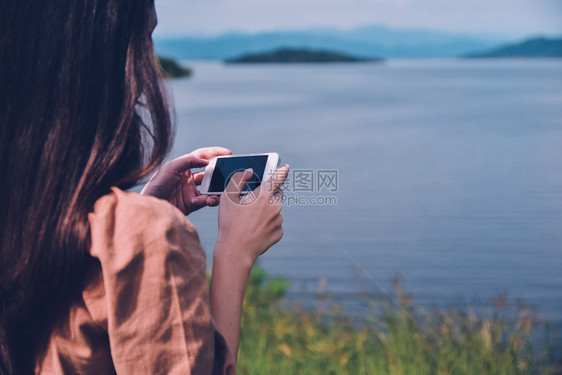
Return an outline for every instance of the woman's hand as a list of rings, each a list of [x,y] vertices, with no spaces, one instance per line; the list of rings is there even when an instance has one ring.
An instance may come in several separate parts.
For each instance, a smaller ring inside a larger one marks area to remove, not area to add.
[[[215,156],[232,154],[231,150],[221,147],[208,147],[198,149],[190,153],[165,163],[161,167],[151,178],[142,190],[141,194],[146,195],[150,195],[167,200],[187,215],[205,206],[217,206],[219,203],[219,197],[200,194],[196,187],[201,184],[204,172],[192,173],[191,169],[204,167],[208,164],[208,160]]]
[[[280,214],[282,206],[282,193],[280,188],[287,176],[289,169],[289,165],[285,165],[276,171],[272,177],[252,192],[241,198],[241,192],[245,184],[254,173],[250,170],[236,173],[232,178],[220,200],[219,211],[219,232],[213,258],[213,268],[210,289],[211,310],[217,330],[223,335],[236,360],[238,349],[242,306],[251,268],[258,257],[281,239],[283,232],[281,225],[283,220]]]
[[[244,185],[251,178],[253,173],[251,169],[236,173],[231,180],[220,199],[219,212],[219,231],[214,257],[226,257],[231,262],[238,263],[245,269],[251,269],[257,258],[283,237],[282,223],[283,219],[280,213],[282,208],[282,192],[280,188],[288,175],[289,165],[284,165],[276,170],[272,177],[249,194],[241,196]]]

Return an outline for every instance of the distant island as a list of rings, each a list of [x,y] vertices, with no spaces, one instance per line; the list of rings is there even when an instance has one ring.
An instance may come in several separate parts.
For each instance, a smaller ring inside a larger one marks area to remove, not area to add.
[[[319,50],[300,49],[290,48],[282,48],[270,52],[251,54],[247,54],[234,58],[225,60],[226,63],[323,63],[346,62],[355,62],[382,61],[378,58],[363,58],[344,54],[336,52],[323,51]]]
[[[538,58],[545,58],[562,57],[562,39],[534,38],[518,43],[505,45],[488,51],[470,54],[463,57],[474,58],[515,58],[519,57]]]
[[[173,59],[159,56],[158,55],[157,59],[162,69],[167,73],[173,78],[187,77],[191,75],[192,71],[188,68],[183,67]]]

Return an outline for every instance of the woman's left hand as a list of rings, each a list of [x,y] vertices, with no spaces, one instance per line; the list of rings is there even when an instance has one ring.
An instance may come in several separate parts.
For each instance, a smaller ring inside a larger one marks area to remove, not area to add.
[[[146,195],[151,195],[161,199],[167,200],[175,206],[186,215],[199,209],[206,206],[217,206],[219,203],[219,196],[213,196],[203,195],[197,190],[197,186],[201,184],[204,172],[191,173],[191,169],[204,167],[208,164],[208,160],[215,156],[232,154],[231,150],[221,147],[207,147],[198,149],[190,153],[165,163],[161,167],[151,178],[142,190],[141,194]]]

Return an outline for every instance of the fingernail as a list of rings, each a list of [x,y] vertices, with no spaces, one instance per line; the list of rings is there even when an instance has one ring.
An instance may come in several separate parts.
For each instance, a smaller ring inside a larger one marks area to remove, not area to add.
[[[195,197],[191,199],[191,203],[194,204],[198,203],[198,197]]]
[[[253,169],[252,168],[248,168],[248,170],[247,168],[245,172],[253,173]]]

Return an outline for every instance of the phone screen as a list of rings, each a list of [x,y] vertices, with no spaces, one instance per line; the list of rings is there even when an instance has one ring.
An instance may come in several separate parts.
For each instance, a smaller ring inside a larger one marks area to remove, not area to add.
[[[243,171],[249,168],[252,168],[254,173],[252,177],[245,185],[242,191],[247,192],[253,190],[261,184],[264,177],[264,173],[268,157],[267,155],[257,155],[255,156],[229,157],[225,158],[217,158],[216,163],[209,187],[209,192],[223,192],[230,181],[231,177],[237,172]]]

